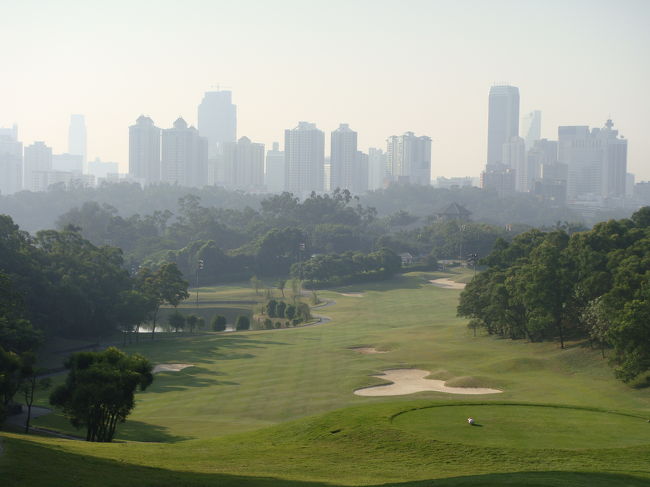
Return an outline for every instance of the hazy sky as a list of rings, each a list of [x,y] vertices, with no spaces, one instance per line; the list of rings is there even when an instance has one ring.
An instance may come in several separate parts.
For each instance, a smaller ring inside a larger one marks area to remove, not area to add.
[[[478,176],[486,161],[488,90],[493,83],[505,81],[520,88],[522,114],[533,109],[542,109],[542,137],[556,139],[558,125],[572,124],[602,126],[609,115],[629,143],[628,169],[640,180],[650,178],[650,0],[473,1],[375,0],[276,1],[272,0],[97,1],[91,0],[1,0],[0,39],[3,60],[0,81],[0,127],[17,123],[24,144],[43,139],[57,153],[67,151],[67,132],[70,113],[84,113],[88,131],[88,157],[120,162],[123,172],[128,169],[128,128],[140,114],[150,115],[159,127],[168,128],[179,114],[193,125],[203,92],[219,84],[232,90],[238,109],[238,134],[269,145],[300,120],[312,121],[328,134],[343,121],[359,132],[359,147],[365,151],[370,145],[385,148],[386,136],[411,131],[432,137],[432,176]]]

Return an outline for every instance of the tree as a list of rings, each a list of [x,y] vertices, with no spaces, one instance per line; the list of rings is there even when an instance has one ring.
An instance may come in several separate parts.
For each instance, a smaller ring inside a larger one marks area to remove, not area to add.
[[[286,302],[281,301],[277,303],[276,310],[276,316],[280,318],[284,318],[285,316],[285,310],[287,306]]]
[[[186,319],[184,315],[177,310],[175,310],[168,316],[168,323],[170,327],[177,333],[184,328],[186,323]]]
[[[263,285],[261,280],[256,276],[254,276],[250,278],[251,285],[255,291],[256,295],[259,295],[259,291]]]
[[[291,320],[296,316],[296,306],[292,305],[288,305],[286,308],[285,313],[285,317]]]
[[[149,315],[152,322],[152,332],[151,337],[153,340],[156,327],[157,315],[162,304],[169,304],[175,307],[181,302],[189,297],[188,288],[188,282],[184,280],[182,274],[175,263],[165,263],[155,272],[148,268],[141,268],[136,277],[136,288],[150,298],[151,305],[149,311]]]
[[[134,395],[137,389],[144,390],[153,382],[152,365],[145,357],[138,354],[128,355],[113,346],[101,352],[78,352],[70,356],[64,364],[69,371],[64,384],[56,387],[50,396],[50,402],[53,406],[61,408],[63,412],[70,420],[71,424],[77,428],[85,427],[87,429],[86,440],[96,442],[109,442],[113,439],[118,422],[124,422],[135,406]]]
[[[273,318],[276,317],[276,310],[278,302],[276,300],[272,299],[267,302],[266,309],[266,313],[269,317]]]
[[[25,378],[21,386],[21,388],[27,408],[27,413],[25,423],[25,433],[29,433],[29,430],[31,418],[31,413],[34,400],[35,391],[45,391],[51,387],[51,379],[48,377],[40,378],[37,376],[45,370],[35,368],[35,356],[31,355],[30,359],[26,359]]]
[[[283,299],[285,296],[284,291],[286,284],[286,279],[278,279],[277,284],[276,282],[276,287],[281,291]]]
[[[200,319],[199,317],[193,314],[190,314],[186,319],[186,323],[190,330],[190,333],[193,334],[195,328],[198,328],[198,324]]]
[[[226,319],[224,316],[220,315],[215,315],[212,321],[212,327],[213,331],[222,332],[220,331],[225,331],[226,327]]]
[[[247,316],[241,315],[237,317],[235,328],[237,331],[246,330],[250,329],[250,320]]]

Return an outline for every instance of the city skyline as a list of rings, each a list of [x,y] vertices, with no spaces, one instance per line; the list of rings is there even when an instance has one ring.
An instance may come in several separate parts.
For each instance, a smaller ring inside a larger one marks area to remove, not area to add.
[[[271,147],[296,120],[311,120],[326,133],[347,122],[359,133],[358,148],[383,147],[387,136],[411,131],[432,136],[432,176],[477,176],[485,166],[487,115],[486,91],[503,78],[520,89],[522,114],[541,109],[543,116],[541,138],[556,139],[558,126],[578,125],[599,126],[608,118],[614,119],[624,136],[630,140],[627,169],[641,180],[650,179],[650,140],[645,136],[648,126],[650,67],[645,60],[650,34],[645,27],[650,17],[650,5],[645,2],[508,2],[408,2],[410,8],[394,10],[389,2],[352,1],[341,17],[341,2],[303,6],[295,2],[189,2],[186,14],[175,17],[172,2],[160,2],[155,9],[118,2],[110,3],[64,1],[50,4],[26,1],[10,5],[0,22],[0,37],[13,47],[5,60],[13,75],[4,80],[5,89],[0,91],[0,127],[17,123],[25,146],[42,139],[57,153],[67,153],[67,126],[71,114],[85,114],[89,161],[96,157],[119,162],[122,173],[128,168],[128,127],[142,113],[164,127],[180,116],[196,127],[196,108],[204,92],[216,89],[232,90],[237,110],[238,133]],[[185,36],[197,46],[191,53],[175,39]],[[95,9],[101,5],[102,21],[97,23]],[[361,26],[359,20],[369,16],[373,21]],[[36,72],[48,72],[47,84]],[[299,42],[308,33],[310,42]],[[577,29],[572,21],[582,19]]]

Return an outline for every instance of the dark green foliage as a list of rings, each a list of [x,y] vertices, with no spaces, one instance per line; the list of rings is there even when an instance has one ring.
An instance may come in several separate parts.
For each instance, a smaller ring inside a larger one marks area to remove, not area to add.
[[[603,356],[608,346],[613,349],[612,359],[618,377],[627,382],[633,381],[650,370],[650,256],[650,228],[647,208],[643,208],[628,220],[612,220],[598,224],[592,230],[569,235],[562,229],[545,233],[534,230],[519,235],[510,243],[498,240],[492,253],[483,260],[488,269],[474,278],[462,292],[457,314],[470,318],[472,327],[483,326],[488,333],[515,339],[527,338],[533,341],[555,339],[563,347],[567,338],[588,338],[600,346]]]
[[[184,329],[187,321],[186,317],[181,313],[177,310],[173,310],[175,311],[168,316],[168,324],[170,328],[177,332]]]
[[[62,408],[63,412],[70,420],[72,425],[78,428],[85,427],[87,430],[86,441],[108,442],[112,441],[118,421],[123,423],[135,405],[134,396],[136,389],[144,390],[153,382],[152,365],[147,359],[137,354],[128,355],[113,347],[111,347],[102,352],[79,352],[70,356],[65,364],[69,372],[64,384],[57,387],[50,396],[50,404]]]
[[[226,319],[224,316],[220,315],[215,315],[212,321],[212,327],[213,331],[222,332],[220,331],[225,331],[226,327]]]
[[[250,321],[249,317],[243,315],[239,315],[241,316],[238,316],[235,325],[235,329],[238,331],[245,330],[249,330],[250,328]]]
[[[273,318],[276,317],[276,310],[278,302],[276,300],[272,299],[267,302],[266,309],[266,313],[269,317]]]
[[[287,305],[285,302],[281,301],[277,303],[276,308],[276,316],[280,318],[284,318],[285,316],[285,312]]]
[[[264,328],[267,329],[272,329],[273,327],[273,323],[271,319],[270,318],[266,318],[264,321]]]
[[[288,305],[285,310],[285,317],[291,320],[295,317],[296,313],[296,306],[292,305]]]

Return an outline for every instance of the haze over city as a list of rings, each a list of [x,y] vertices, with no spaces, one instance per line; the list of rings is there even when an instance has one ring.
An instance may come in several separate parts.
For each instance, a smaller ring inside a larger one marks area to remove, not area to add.
[[[345,122],[358,133],[358,150],[386,146],[386,138],[409,131],[431,137],[431,176],[479,176],[486,163],[488,95],[491,85],[507,83],[520,88],[520,114],[542,110],[541,137],[556,140],[559,125],[585,125],[601,128],[609,117],[628,141],[627,169],[638,181],[650,179],[650,147],[648,115],[650,111],[650,66],[648,62],[650,3],[643,1],[577,1],[567,2],[465,1],[459,2],[413,1],[396,3],[381,1],[328,2],[258,1],[224,2],[188,1],[179,10],[177,2],[46,2],[24,1],[5,4],[0,22],[0,40],[7,46],[0,95],[0,127],[17,124],[24,145],[43,139],[57,154],[67,151],[70,114],[85,114],[88,139],[87,158],[119,162],[120,172],[128,172],[128,128],[141,113],[151,117],[160,128],[170,127],[179,116],[196,126],[196,109],[205,91],[218,88],[231,90],[237,109],[237,134],[265,144],[268,149],[301,120],[312,122],[327,134]]]

